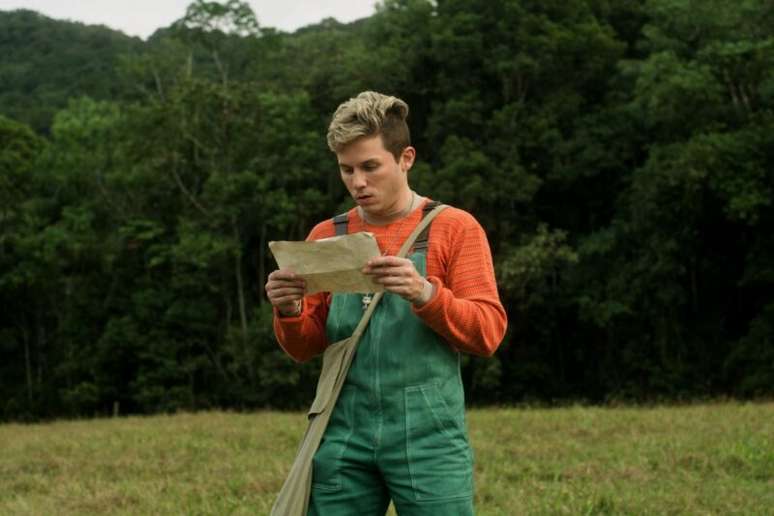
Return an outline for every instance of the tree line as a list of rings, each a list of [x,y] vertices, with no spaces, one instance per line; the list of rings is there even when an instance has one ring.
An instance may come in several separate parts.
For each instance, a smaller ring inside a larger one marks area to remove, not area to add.
[[[499,290],[510,319],[507,338],[493,359],[464,358],[463,374],[470,403],[688,399],[710,396],[771,396],[774,383],[774,6],[763,0],[626,0],[385,0],[371,17],[346,25],[330,19],[289,34],[262,25],[247,3],[196,0],[178,21],[143,41],[99,28],[51,20],[25,10],[0,14],[0,201],[0,419],[27,419],[221,408],[298,408],[311,399],[320,362],[296,365],[276,346],[262,284],[275,265],[266,245],[269,240],[303,239],[313,224],[351,206],[323,137],[331,113],[340,102],[367,88],[399,96],[411,105],[410,126],[419,158],[409,178],[417,192],[471,211],[486,229],[494,254]]]

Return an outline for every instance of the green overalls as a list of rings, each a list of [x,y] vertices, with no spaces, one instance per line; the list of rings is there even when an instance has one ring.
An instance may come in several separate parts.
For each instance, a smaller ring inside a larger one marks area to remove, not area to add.
[[[400,516],[433,515],[473,515],[473,489],[472,454],[465,427],[463,389],[460,374],[459,355],[438,335],[413,314],[409,303],[397,295],[385,293],[360,341],[352,364],[322,441],[314,457],[312,491],[308,514],[323,516],[382,516],[392,499]],[[351,335],[363,314],[361,294],[334,294],[328,315],[326,333],[329,342],[336,342]],[[426,276],[426,253],[418,246],[410,258],[421,275]]]

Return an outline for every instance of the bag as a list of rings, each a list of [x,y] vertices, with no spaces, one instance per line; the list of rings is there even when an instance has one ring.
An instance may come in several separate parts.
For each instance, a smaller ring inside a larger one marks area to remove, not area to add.
[[[308,412],[309,423],[288,476],[272,509],[271,516],[306,516],[308,508],[308,502],[311,493],[312,471],[312,461],[328,423],[332,410],[325,410],[335,403],[345,379],[345,364],[354,351],[356,343],[352,336],[328,346],[323,354],[323,363],[315,398]]]
[[[314,400],[308,412],[309,423],[288,476],[271,511],[271,516],[306,516],[311,492],[313,459],[329,421],[331,414],[347,376],[359,340],[366,328],[371,316],[384,293],[379,291],[374,297],[361,319],[352,336],[329,345],[323,355],[323,362]],[[404,257],[419,235],[446,205],[439,205],[426,215],[403,244],[397,256]]]

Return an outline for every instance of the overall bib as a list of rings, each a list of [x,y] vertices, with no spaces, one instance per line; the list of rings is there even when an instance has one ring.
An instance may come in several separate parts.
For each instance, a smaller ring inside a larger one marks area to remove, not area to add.
[[[439,336],[414,315],[409,302],[394,294],[385,293],[357,347],[356,354],[324,435],[313,461],[312,490],[308,514],[315,516],[382,516],[392,499],[400,516],[473,515],[473,459],[465,426],[463,389],[460,374],[459,355]],[[363,315],[361,294],[334,294],[328,315],[326,333],[329,342],[336,342],[351,335]],[[416,250],[410,257],[420,275],[426,276],[426,255],[424,250]]]

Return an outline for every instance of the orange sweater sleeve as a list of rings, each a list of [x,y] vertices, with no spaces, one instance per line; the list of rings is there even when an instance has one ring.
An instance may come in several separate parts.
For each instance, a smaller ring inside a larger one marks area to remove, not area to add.
[[[427,271],[428,280],[435,286],[435,294],[426,304],[413,310],[423,321],[459,351],[485,356],[492,356],[504,337],[507,326],[507,317],[498,295],[491,252],[485,232],[473,216],[462,210],[447,207],[433,222],[430,229]]]
[[[323,352],[328,344],[325,331],[327,318],[331,297],[329,293],[322,292],[305,296],[302,303],[302,310],[300,316],[290,317],[281,316],[275,307],[273,324],[275,334],[280,345],[288,355],[298,362],[304,362]],[[320,223],[308,235],[307,240],[317,240],[335,235],[335,231],[332,221],[328,220]]]

